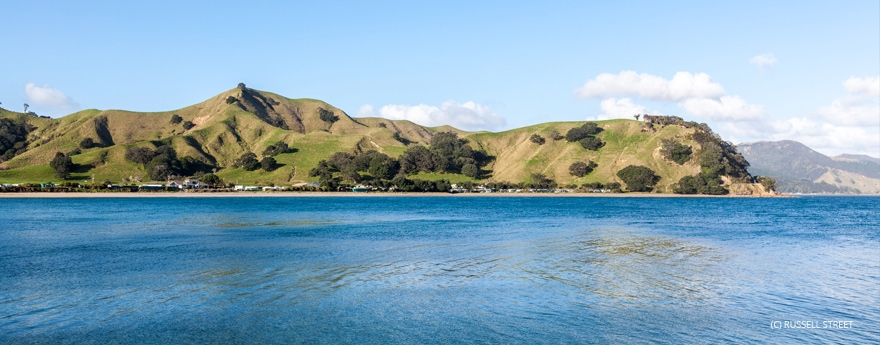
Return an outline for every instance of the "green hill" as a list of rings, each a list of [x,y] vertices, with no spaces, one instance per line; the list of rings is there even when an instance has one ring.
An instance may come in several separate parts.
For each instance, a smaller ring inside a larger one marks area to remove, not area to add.
[[[57,152],[70,153],[74,166],[67,181],[80,181],[93,179],[97,181],[150,180],[145,167],[126,158],[126,152],[137,147],[153,149],[166,145],[174,149],[178,157],[189,157],[212,167],[218,176],[232,183],[288,184],[319,179],[309,176],[309,171],[337,152],[359,153],[373,149],[395,159],[413,145],[428,145],[436,133],[453,131],[475,150],[483,150],[491,158],[484,168],[480,181],[529,182],[533,174],[540,173],[562,185],[596,182],[622,182],[616,173],[630,164],[649,167],[660,178],[654,191],[671,193],[680,178],[701,173],[700,153],[705,145],[694,140],[699,127],[683,124],[654,125],[632,120],[598,121],[601,132],[595,134],[605,145],[593,152],[576,143],[550,137],[554,132],[563,135],[584,122],[560,122],[546,123],[496,133],[463,131],[447,126],[431,128],[404,121],[379,118],[351,118],[345,112],[322,101],[311,99],[291,99],[275,94],[246,87],[242,84],[201,103],[173,111],[145,113],[117,110],[85,110],[57,119],[44,118],[0,109],[0,118],[30,129],[26,138],[0,164],[0,183],[58,181],[49,165]],[[250,171],[232,166],[247,151],[259,156],[268,147],[280,141],[286,143],[292,149],[275,157],[276,169]],[[682,165],[663,157],[661,148],[663,140],[671,140],[694,148],[693,158]],[[447,179],[453,182],[478,181],[460,174],[421,172],[412,176],[425,179]],[[595,170],[581,178],[569,174],[569,166],[578,161],[597,163]],[[529,139],[536,134],[546,139],[540,145]],[[739,176],[735,180],[748,182],[749,176]],[[81,149],[84,140],[94,143]],[[731,179],[726,178],[727,185],[732,187]]]

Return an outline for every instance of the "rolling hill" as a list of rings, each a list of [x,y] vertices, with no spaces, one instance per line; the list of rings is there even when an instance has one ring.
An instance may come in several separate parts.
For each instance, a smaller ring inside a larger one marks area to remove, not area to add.
[[[352,118],[343,111],[325,102],[312,99],[291,99],[272,93],[253,89],[242,84],[200,103],[172,111],[146,113],[120,110],[85,110],[56,119],[44,118],[0,109],[0,117],[30,126],[25,145],[14,157],[0,163],[0,183],[58,181],[49,163],[58,152],[70,153],[75,167],[67,180],[127,181],[148,180],[144,166],[126,159],[126,152],[137,147],[155,149],[164,145],[172,147],[179,157],[189,157],[213,166],[218,176],[229,182],[239,183],[282,184],[318,180],[308,172],[336,152],[354,153],[375,150],[395,158],[414,145],[427,145],[437,133],[453,131],[475,150],[483,150],[492,158],[481,181],[528,182],[533,174],[540,173],[562,184],[622,182],[616,173],[628,165],[642,165],[654,171],[659,178],[655,191],[669,193],[682,177],[701,173],[700,162],[695,158],[680,165],[664,158],[661,152],[661,141],[670,139],[695,148],[694,157],[699,156],[703,146],[693,138],[699,127],[680,125],[652,125],[633,120],[598,121],[601,132],[595,135],[605,143],[601,149],[594,151],[586,150],[577,143],[552,139],[553,135],[581,126],[584,122],[551,122],[496,133],[463,131],[448,126],[426,127],[407,121],[378,118]],[[235,160],[247,152],[258,154],[280,140],[286,143],[293,149],[275,156],[277,169],[249,171],[233,167]],[[598,165],[593,172],[582,177],[571,176],[568,166],[577,161],[594,162]],[[460,174],[422,172],[413,176],[423,179],[447,179],[453,182],[473,180]],[[724,178],[733,193],[762,193],[750,183],[732,183],[735,179]],[[529,140],[534,133],[547,139],[540,145]],[[90,140],[93,144],[81,149],[83,140]]]

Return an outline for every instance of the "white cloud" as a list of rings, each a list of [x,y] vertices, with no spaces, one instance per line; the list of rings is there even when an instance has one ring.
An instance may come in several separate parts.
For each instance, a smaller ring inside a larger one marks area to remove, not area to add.
[[[372,105],[368,104],[365,104],[361,106],[356,114],[356,117],[374,117],[375,113]]]
[[[633,71],[623,71],[616,75],[604,73],[589,81],[575,91],[578,96],[584,98],[606,98],[600,105],[604,113],[610,115],[615,111],[630,111],[627,106],[632,105],[633,110],[639,108],[628,98],[618,100],[614,97],[635,97],[664,102],[678,102],[679,107],[694,116],[703,120],[739,121],[760,119],[764,116],[763,106],[750,104],[738,96],[725,95],[723,86],[713,81],[709,74],[701,73],[678,72],[669,80],[645,73],[639,74]],[[625,100],[630,104],[617,104]]]
[[[602,101],[600,104],[603,114],[597,117],[598,120],[602,120],[618,118],[631,118],[636,114],[660,114],[656,111],[650,111],[643,106],[634,103],[631,99],[627,98],[618,99],[614,98],[610,98]]]
[[[503,127],[506,123],[505,119],[491,111],[489,107],[472,102],[458,103],[454,101],[446,101],[439,107],[422,104],[416,105],[386,105],[380,108],[378,114],[381,117],[394,120],[408,120],[421,125],[430,126],[450,125],[459,129],[472,130],[494,130]],[[357,116],[361,117],[376,116],[372,105],[366,104],[359,109]]]
[[[829,121],[839,125],[856,126],[876,126],[880,125],[880,105],[875,104],[871,105],[869,103],[862,100],[850,97],[844,97],[833,100],[830,106],[825,106],[818,109],[819,114]]]
[[[772,53],[766,53],[755,56],[749,59],[749,63],[757,65],[759,69],[763,70],[766,68],[771,67],[778,61]]]
[[[706,119],[725,121],[737,121],[756,120],[762,118],[764,114],[764,109],[762,106],[749,104],[738,96],[723,96],[718,99],[694,98],[685,100],[679,103],[679,106],[689,113],[701,118]]]
[[[643,98],[660,101],[679,101],[690,98],[716,98],[724,95],[724,88],[719,84],[714,82],[708,74],[702,73],[692,74],[688,72],[677,72],[671,80],[645,73],[639,74],[634,71],[623,71],[616,75],[606,73],[600,74],[595,78],[586,82],[583,86],[574,90],[579,98],[602,98],[626,96]]]
[[[880,76],[874,78],[869,77],[863,78],[852,77],[842,83],[848,92],[852,94],[870,96],[880,97]]]
[[[53,110],[66,112],[75,110],[79,108],[79,105],[71,100],[68,96],[61,91],[57,89],[52,88],[47,85],[42,86],[38,86],[31,82],[25,85],[25,91],[28,102],[31,106],[44,107]]]
[[[880,76],[873,78],[869,77],[865,78],[860,78],[852,77],[842,83],[844,87],[850,95],[838,98],[832,101],[831,105],[822,107],[818,109],[818,113],[827,120],[837,125],[856,126],[876,126],[880,125]]]

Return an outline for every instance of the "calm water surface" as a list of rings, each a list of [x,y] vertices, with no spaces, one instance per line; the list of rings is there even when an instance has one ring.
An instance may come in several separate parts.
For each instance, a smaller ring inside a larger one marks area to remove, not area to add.
[[[872,343],[880,338],[880,197],[812,197],[779,199],[679,198],[268,197],[264,198],[0,199],[0,343],[612,343]],[[828,321],[851,321],[848,328],[830,328]]]

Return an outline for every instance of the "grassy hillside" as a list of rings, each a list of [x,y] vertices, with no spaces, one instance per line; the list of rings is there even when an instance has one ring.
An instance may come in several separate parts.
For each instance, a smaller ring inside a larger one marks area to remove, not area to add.
[[[427,145],[435,134],[442,131],[454,131],[475,149],[484,151],[494,159],[483,169],[489,171],[485,181],[528,182],[533,173],[541,173],[561,184],[600,182],[621,182],[615,173],[629,165],[643,165],[653,170],[660,178],[656,192],[671,192],[671,186],[683,177],[700,173],[700,166],[694,159],[681,165],[663,158],[660,153],[662,139],[672,139],[695,148],[695,158],[701,146],[692,139],[695,129],[671,124],[650,129],[642,122],[630,120],[599,121],[602,132],[596,135],[606,145],[597,151],[586,150],[578,143],[551,139],[550,134],[554,132],[564,135],[570,129],[581,126],[584,122],[551,122],[496,133],[463,131],[447,126],[428,128],[410,122],[377,118],[351,118],[343,111],[317,99],[291,99],[272,93],[241,87],[224,92],[201,103],[173,111],[143,113],[119,110],[85,110],[57,119],[45,119],[0,109],[0,117],[26,121],[37,129],[29,134],[25,151],[0,164],[0,182],[34,182],[57,181],[48,165],[57,152],[67,153],[76,150],[83,139],[90,138],[96,145],[72,156],[75,166],[68,181],[99,180],[148,179],[144,166],[125,159],[126,151],[135,147],[155,149],[163,144],[173,147],[179,157],[186,156],[201,160],[217,167],[217,175],[229,182],[244,184],[287,184],[303,181],[316,181],[307,174],[321,160],[327,159],[335,152],[359,152],[375,150],[396,158],[412,145]],[[250,171],[232,167],[234,161],[248,151],[260,157],[265,148],[279,141],[287,143],[292,150],[276,156],[276,169]],[[571,164],[580,161],[597,163],[596,170],[583,177],[572,176],[568,170]],[[423,173],[410,177],[424,179],[447,179],[453,182],[473,180],[462,174]],[[529,139],[535,133],[547,139],[541,146]]]
[[[663,159],[660,155],[660,139],[674,139],[689,145],[698,147],[689,137],[693,130],[678,126],[665,126],[653,133],[642,131],[642,123],[634,120],[610,120],[597,122],[603,131],[596,136],[607,144],[597,151],[586,150],[577,143],[569,143],[565,139],[553,140],[549,137],[551,132],[565,133],[572,128],[580,126],[584,122],[563,122],[545,123],[498,133],[477,133],[464,137],[474,141],[476,145],[487,150],[489,154],[496,157],[495,162],[490,166],[493,171],[492,179],[502,181],[526,181],[532,173],[541,173],[563,184],[575,183],[579,185],[590,182],[621,182],[615,173],[628,165],[641,165],[651,168],[661,177],[658,187],[660,191],[665,191],[667,186],[678,181],[681,177],[698,173],[701,169],[693,161],[682,165]],[[571,175],[568,170],[569,166],[576,161],[593,161],[599,165],[592,173],[580,178]],[[534,144],[528,139],[534,133],[548,139],[543,145]]]

